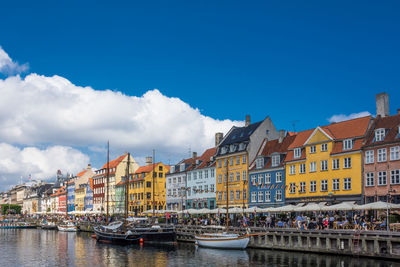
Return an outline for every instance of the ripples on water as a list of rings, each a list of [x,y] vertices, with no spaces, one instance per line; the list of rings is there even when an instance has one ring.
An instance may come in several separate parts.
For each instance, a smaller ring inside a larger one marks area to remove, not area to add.
[[[337,256],[253,249],[248,249],[243,251],[221,250],[198,248],[192,244],[180,244],[176,246],[118,246],[98,243],[87,233],[71,233],[30,229],[24,230],[0,230],[0,266],[86,266],[90,267],[105,266],[142,266],[146,267],[155,266],[159,267],[168,266],[262,266],[306,266],[317,267],[321,266],[338,267],[350,266],[373,267],[400,266],[400,263],[366,258],[355,258],[344,256]]]

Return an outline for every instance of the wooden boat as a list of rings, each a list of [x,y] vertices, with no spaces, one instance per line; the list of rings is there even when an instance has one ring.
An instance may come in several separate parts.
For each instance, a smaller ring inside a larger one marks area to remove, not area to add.
[[[77,226],[76,226],[71,222],[66,223],[68,224],[64,224],[60,225],[57,227],[59,231],[68,232],[76,232],[77,230]]]
[[[233,249],[245,249],[247,246],[249,242],[249,238],[247,235],[243,235],[223,233],[216,233],[212,234],[203,234],[195,236],[196,244],[202,247],[214,248]]]
[[[1,223],[0,225],[0,229],[32,229],[38,227],[35,225],[29,224],[25,222],[7,222],[5,223]]]

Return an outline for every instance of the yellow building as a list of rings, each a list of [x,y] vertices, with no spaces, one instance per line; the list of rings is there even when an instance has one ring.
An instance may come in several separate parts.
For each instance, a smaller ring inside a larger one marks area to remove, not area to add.
[[[300,202],[324,202],[361,201],[362,187],[362,163],[361,148],[364,137],[371,121],[371,116],[335,123],[298,133],[294,141],[289,147],[289,151],[285,160],[286,164],[286,186],[285,195],[287,204],[297,204]]]
[[[278,133],[269,117],[259,122],[251,124],[248,114],[246,117],[246,123],[244,127],[232,127],[231,129],[223,139],[220,133],[217,133],[216,138],[217,151],[215,156],[216,162],[216,200],[218,207],[226,207],[228,198],[228,207],[248,207],[249,186],[247,182],[248,176],[248,170],[249,162],[252,162],[255,158],[262,142],[266,139],[273,140],[278,138]]]
[[[155,210],[165,210],[166,206],[166,191],[165,187],[166,181],[166,174],[169,170],[169,166],[164,164],[160,162],[161,163],[150,164],[138,168],[130,181],[128,198],[129,202],[129,213],[136,215],[140,214],[145,211],[153,209],[153,204]],[[153,193],[154,195],[154,203],[153,200]]]

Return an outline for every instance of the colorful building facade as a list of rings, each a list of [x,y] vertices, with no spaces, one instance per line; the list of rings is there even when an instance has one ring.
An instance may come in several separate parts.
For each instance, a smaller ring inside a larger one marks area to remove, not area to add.
[[[362,156],[361,149],[366,132],[371,122],[371,116],[335,123],[298,133],[290,146],[285,160],[286,164],[286,202],[289,204],[297,204],[301,202],[324,202],[335,203],[345,201],[351,201],[360,203],[362,199]]]

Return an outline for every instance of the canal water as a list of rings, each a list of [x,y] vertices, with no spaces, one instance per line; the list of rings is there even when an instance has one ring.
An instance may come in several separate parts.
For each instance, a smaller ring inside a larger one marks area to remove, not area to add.
[[[181,243],[175,246],[149,246],[145,245],[125,246],[119,246],[98,243],[95,239],[91,238],[91,234],[82,232],[72,233],[31,229],[23,230],[0,230],[0,267],[15,266],[85,266],[89,267],[106,266],[142,266],[146,267],[155,266],[159,267],[168,266],[251,266],[309,266],[313,267],[326,266],[332,267],[361,266],[369,267],[400,266],[400,262],[396,262],[367,258],[356,258],[344,256],[323,255],[308,253],[299,253],[254,249],[249,249],[242,251],[207,249],[197,247],[193,244]]]

